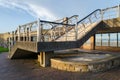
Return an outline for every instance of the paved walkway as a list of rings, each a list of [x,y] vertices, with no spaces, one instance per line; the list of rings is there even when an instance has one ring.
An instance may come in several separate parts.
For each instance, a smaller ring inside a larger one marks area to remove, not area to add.
[[[49,67],[45,68],[39,67],[39,65],[36,60],[11,60],[7,59],[7,53],[3,53],[1,54],[0,55],[0,80],[120,80],[120,67],[104,72],[94,73],[83,73],[75,72],[77,73],[72,72],[62,71],[54,69]]]

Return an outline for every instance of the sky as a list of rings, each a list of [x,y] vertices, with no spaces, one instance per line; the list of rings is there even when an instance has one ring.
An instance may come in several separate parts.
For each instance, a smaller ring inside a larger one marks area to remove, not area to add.
[[[119,0],[0,0],[0,33],[10,32],[16,30],[18,26],[23,24],[31,22],[37,20],[39,17],[42,20],[55,21],[53,20],[59,19],[65,17],[69,17],[73,15],[79,15],[79,19],[81,19],[83,18],[93,11],[97,9],[101,9],[118,5],[120,4]]]

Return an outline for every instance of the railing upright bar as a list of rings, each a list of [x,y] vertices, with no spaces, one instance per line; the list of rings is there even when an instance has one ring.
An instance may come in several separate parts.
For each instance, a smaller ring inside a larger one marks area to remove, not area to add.
[[[23,41],[25,41],[25,27],[23,27]]]
[[[20,31],[21,27],[19,25],[18,30],[18,41],[20,41]]]
[[[78,26],[77,21],[78,23],[78,18],[76,16],[76,20],[75,29],[75,40],[79,39],[78,38]]]
[[[16,42],[16,32],[14,30],[14,45]]]
[[[104,16],[104,12],[105,11],[101,10],[101,20],[103,20]]]
[[[42,26],[40,22],[41,22],[39,18],[37,24],[38,25],[37,28],[37,42],[41,42],[42,30]]]
[[[31,38],[30,40],[31,36],[31,25],[29,25],[28,30],[28,41],[31,41]]]
[[[118,13],[117,17],[120,17],[120,5],[118,5],[118,9],[117,12],[118,10],[117,14]]]
[[[11,38],[9,33],[9,52],[11,51],[11,39],[10,38]]]

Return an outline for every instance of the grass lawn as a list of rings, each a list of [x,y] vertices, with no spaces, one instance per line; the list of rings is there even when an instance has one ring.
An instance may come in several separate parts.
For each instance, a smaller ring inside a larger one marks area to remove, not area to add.
[[[8,48],[6,48],[0,47],[0,53],[3,52],[8,52],[9,51]]]

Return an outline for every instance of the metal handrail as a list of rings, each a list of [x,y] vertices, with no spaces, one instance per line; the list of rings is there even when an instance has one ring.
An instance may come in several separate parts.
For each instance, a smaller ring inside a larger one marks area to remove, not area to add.
[[[78,24],[90,16],[96,12],[99,11],[101,12],[101,9],[97,9],[91,13],[76,23]]]
[[[64,34],[69,32],[70,30],[76,28],[77,25],[77,28],[79,24],[83,24],[85,28],[86,26],[86,29],[89,25],[95,22],[103,20],[103,17],[105,20],[106,17],[103,12],[107,12],[105,11],[110,9],[111,12],[113,8],[114,9],[115,8],[116,9],[118,7],[116,6],[113,7],[104,9],[97,9],[82,19],[76,23],[76,26],[72,27],[70,28],[72,29],[70,29],[66,32],[62,32],[64,33],[59,36],[57,36],[57,38],[53,40],[58,40],[56,39],[61,38],[59,37],[64,35]],[[76,33],[77,36],[79,33]],[[118,11],[114,11],[116,12]],[[88,21],[87,22],[87,20],[88,20]],[[81,25],[81,27],[82,27],[82,26]],[[84,28],[84,30],[85,30],[85,29]]]
[[[74,15],[70,17],[66,20],[65,19],[62,23],[61,21],[62,26],[64,23],[65,22],[74,17],[77,17],[79,15]],[[53,29],[57,27],[57,25],[54,26],[50,29],[44,33],[44,35],[48,33],[51,29]],[[70,26],[75,26],[75,24],[74,24]],[[68,26],[70,25],[65,24]]]
[[[98,9],[94,11],[82,19],[76,23],[76,26],[72,27],[70,28],[72,29],[70,29],[66,32],[67,34],[70,30],[74,29],[77,25],[78,27],[78,24],[87,19],[92,15],[98,11],[102,12],[101,11],[101,9]],[[55,39],[56,41],[59,37],[60,39],[60,36]],[[65,34],[64,32],[61,36]],[[69,37],[68,35],[67,37]],[[77,32],[77,34],[78,34],[78,33]]]

